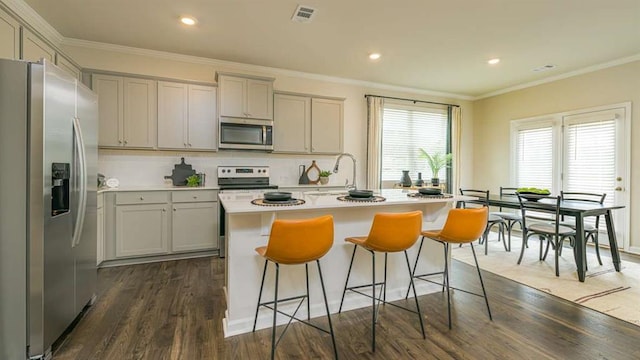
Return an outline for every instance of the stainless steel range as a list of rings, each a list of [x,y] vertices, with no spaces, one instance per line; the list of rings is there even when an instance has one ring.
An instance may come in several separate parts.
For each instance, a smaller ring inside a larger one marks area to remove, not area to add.
[[[218,186],[221,192],[227,192],[231,191],[236,192],[261,191],[271,189],[276,189],[279,187],[270,183],[270,174],[268,166],[219,166],[217,169]],[[226,216],[224,208],[220,202],[219,209],[219,231],[220,257],[226,257],[226,248],[225,239],[226,227],[225,220]]]

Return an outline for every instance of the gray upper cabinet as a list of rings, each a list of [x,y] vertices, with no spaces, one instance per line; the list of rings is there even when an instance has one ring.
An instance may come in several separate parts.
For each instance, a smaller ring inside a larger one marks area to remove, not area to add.
[[[274,97],[275,116],[274,121],[274,152],[291,153],[336,154],[343,152],[343,115],[344,99],[316,97],[312,95],[285,93],[277,93]]]
[[[220,116],[227,117],[262,119],[273,120],[273,78],[258,78],[218,73],[217,78],[219,91]]]
[[[92,74],[92,89],[99,95],[99,147],[155,148],[157,116],[157,85],[155,80],[132,78],[99,74]]]
[[[19,59],[20,55],[20,24],[8,14],[1,10],[0,11],[0,58],[9,59]]]
[[[205,150],[216,150],[217,141],[216,98],[216,87],[161,81],[158,85],[158,147],[170,149]]]
[[[36,62],[43,58],[55,64],[56,53],[54,49],[37,36],[25,28],[22,28],[22,50],[21,59],[23,60]]]

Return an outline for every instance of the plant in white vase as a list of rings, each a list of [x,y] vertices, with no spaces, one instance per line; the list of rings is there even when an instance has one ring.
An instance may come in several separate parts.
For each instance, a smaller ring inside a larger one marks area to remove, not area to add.
[[[319,181],[320,179],[320,184],[325,185],[328,183],[329,179],[329,177],[332,173],[330,171],[322,170],[324,171],[320,171],[319,176],[320,176]]]

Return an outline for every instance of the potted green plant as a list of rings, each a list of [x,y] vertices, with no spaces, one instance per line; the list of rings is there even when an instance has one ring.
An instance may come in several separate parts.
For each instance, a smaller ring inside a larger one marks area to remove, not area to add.
[[[432,173],[432,177],[431,181],[433,186],[439,186],[439,180],[438,175],[441,169],[446,167],[450,165],[452,158],[452,154],[450,153],[444,154],[440,152],[436,152],[430,155],[423,148],[419,148],[421,158],[425,158],[430,169]]]
[[[320,183],[320,184],[325,185],[327,184],[329,180],[329,176],[331,175],[331,172],[326,170],[322,170],[319,174],[320,178],[319,177]]]

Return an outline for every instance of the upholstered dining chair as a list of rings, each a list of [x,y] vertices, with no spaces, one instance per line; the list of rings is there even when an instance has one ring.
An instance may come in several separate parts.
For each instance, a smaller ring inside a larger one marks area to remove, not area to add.
[[[498,226],[498,241],[502,240],[505,250],[510,252],[510,246],[508,246],[505,236],[505,229],[507,225],[506,221],[500,216],[490,211],[487,220],[487,226],[480,239],[480,243],[485,245],[485,255],[488,255],[488,237],[491,227]],[[464,208],[488,207],[488,201],[490,193],[489,190],[484,190],[464,189],[460,188],[459,191],[461,195],[476,197],[478,199],[474,201],[461,201],[461,207]]]
[[[555,268],[555,274],[559,277],[559,257],[564,239],[573,237],[575,239],[575,230],[567,226],[560,224],[560,208],[561,196],[554,196],[536,195],[524,197],[520,194],[516,194],[520,204],[522,220],[522,237],[523,241],[519,258],[517,264],[521,263],[528,241],[531,236],[538,236],[540,240],[540,251],[539,260],[544,261],[548,253],[550,247],[554,250]],[[543,248],[546,241],[546,247],[543,255]]]

